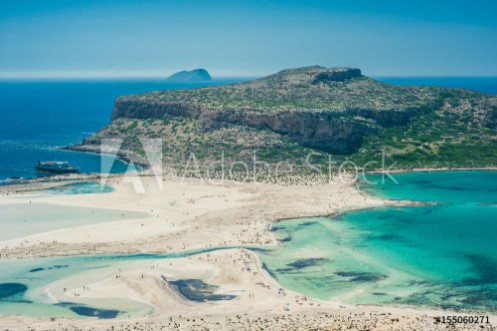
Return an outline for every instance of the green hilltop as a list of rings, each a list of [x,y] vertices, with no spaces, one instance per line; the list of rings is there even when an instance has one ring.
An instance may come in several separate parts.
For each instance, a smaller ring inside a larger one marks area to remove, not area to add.
[[[256,150],[258,160],[274,163],[287,160],[298,165],[304,164],[309,153],[313,153],[313,163],[350,160],[362,166],[371,161],[380,161],[384,150],[389,164],[396,162],[396,168],[407,169],[429,167],[434,168],[491,167],[495,162],[495,151],[497,147],[497,96],[463,89],[423,86],[401,86],[380,82],[362,75],[360,69],[342,68],[326,68],[315,66],[285,70],[264,78],[230,85],[179,90],[167,90],[119,97],[115,102],[111,124],[72,149],[96,151],[101,138],[121,138],[125,141],[122,156],[137,161],[144,160],[139,138],[164,138],[164,161],[174,165],[187,160],[194,153],[200,164],[219,159],[223,153],[225,160],[250,160]],[[371,169],[380,165],[369,163]]]

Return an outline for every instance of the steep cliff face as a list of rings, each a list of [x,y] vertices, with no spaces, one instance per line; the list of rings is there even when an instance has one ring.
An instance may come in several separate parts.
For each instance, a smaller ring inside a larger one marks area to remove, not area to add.
[[[126,118],[131,119],[162,119],[170,117],[186,117],[200,120],[202,130],[207,131],[217,129],[227,124],[247,126],[257,129],[269,129],[278,133],[288,135],[303,145],[331,152],[344,154],[356,151],[361,144],[362,138],[366,131],[373,129],[367,121],[361,120],[350,120],[348,114],[295,111],[297,112],[266,113],[250,110],[227,109],[223,110],[212,110],[195,104],[162,102],[152,103],[140,101],[122,100],[117,99],[115,105],[112,119]],[[406,116],[391,115],[381,115],[390,122],[405,122]]]
[[[268,78],[228,87],[214,87],[196,90],[205,91],[204,95],[198,93],[185,91],[176,91],[163,94],[121,97],[116,100],[111,120],[122,118],[146,119],[151,118],[159,119],[179,116],[201,120],[203,130],[210,130],[228,124],[243,125],[258,129],[269,129],[289,136],[305,146],[341,154],[353,153],[359,149],[365,133],[376,130],[382,126],[392,126],[405,124],[421,107],[408,108],[404,105],[376,108],[347,106],[343,94],[348,92],[354,94],[358,84],[369,85],[382,84],[363,77],[360,70],[343,68],[329,69],[318,67],[312,67],[301,69],[284,71]],[[222,103],[222,98],[238,97],[250,102],[237,107],[235,102]],[[305,99],[310,99],[310,109],[305,109]],[[339,98],[333,98],[337,94],[342,94]],[[257,101],[257,95],[261,96],[260,102]],[[295,105],[297,100],[303,106]],[[217,95],[218,100],[211,102]],[[172,94],[183,95],[173,97]],[[276,106],[271,105],[273,99]],[[371,95],[372,99],[379,97]]]
[[[491,105],[488,106],[488,111],[484,112],[482,120],[483,124],[484,125],[488,128],[494,129],[497,128],[497,100],[494,99]]]
[[[362,138],[366,132],[378,130],[378,126],[392,126],[404,124],[415,114],[416,110],[403,112],[395,111],[382,111],[377,113],[367,110],[353,110],[342,112],[325,112],[293,111],[273,113],[266,113],[250,109],[234,109],[214,110],[192,103],[158,102],[137,101],[126,99],[118,99],[115,104],[112,120],[123,118],[134,119],[162,119],[170,117],[186,117],[200,120],[201,126],[204,131],[215,129],[227,124],[243,125],[258,129],[269,129],[282,134],[287,134],[303,145],[335,153],[345,154],[355,152],[361,145]]]
[[[169,102],[145,100],[135,100],[121,97],[116,99],[113,110],[111,120],[113,121],[119,118],[152,119],[151,118],[159,119],[170,116],[178,116],[198,118],[202,112],[202,108],[198,105],[192,103],[182,102]]]
[[[301,112],[293,112],[277,114],[262,114],[253,112],[239,111],[227,111],[223,112],[215,111],[212,111],[203,113],[201,124],[204,130],[209,130],[218,128],[226,123],[249,126],[258,129],[269,129],[278,133],[288,135],[302,145],[334,153],[345,154],[355,152],[361,144],[362,138],[369,128],[367,123],[363,121],[352,121],[343,116],[336,114]]]
[[[311,83],[314,84],[324,83],[331,82],[343,82],[350,79],[362,77],[361,70],[359,69],[346,69],[342,70],[325,71],[317,74]]]
[[[120,135],[132,139],[136,132],[135,125],[124,128],[123,123],[136,120],[166,122],[161,130],[159,123],[153,136],[168,139],[178,134],[174,128],[168,127],[167,123],[190,123],[191,129],[181,134],[186,142],[209,139],[233,140],[229,146],[238,152],[251,147],[283,148],[287,145],[295,143],[301,146],[337,155],[350,155],[361,151],[361,155],[369,155],[376,147],[385,146],[402,158],[413,153],[419,153],[409,158],[430,156],[436,157],[447,151],[447,145],[454,145],[450,152],[466,143],[470,146],[485,146],[497,140],[497,97],[468,90],[421,86],[401,86],[382,83],[364,76],[359,69],[341,68],[326,68],[316,66],[285,70],[267,77],[239,84],[182,90],[171,90],[119,97],[115,102],[111,123],[107,129],[86,140],[85,144],[93,144],[106,135]],[[145,127],[139,132],[142,136],[147,134]]]

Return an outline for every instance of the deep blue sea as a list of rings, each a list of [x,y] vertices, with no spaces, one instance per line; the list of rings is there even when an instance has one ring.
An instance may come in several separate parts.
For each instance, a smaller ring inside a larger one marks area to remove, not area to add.
[[[62,151],[59,147],[78,143],[107,124],[110,118],[115,98],[122,95],[168,89],[192,88],[206,85],[192,84],[173,84],[160,80],[143,79],[139,80],[101,80],[51,80],[47,81],[33,80],[0,80],[0,183],[11,177],[31,178],[38,175],[33,168],[37,160],[51,160],[68,161],[78,167],[84,172],[100,172],[101,156],[85,153]],[[390,83],[413,85],[435,85],[468,88],[484,92],[497,94],[497,78],[402,78],[380,77],[379,80]],[[247,80],[243,78],[217,79],[212,84],[216,85],[232,83]],[[112,170],[116,172],[124,171],[128,166],[119,161]]]
[[[376,79],[387,83],[405,85],[418,85],[441,86],[457,88],[464,88],[491,94],[497,94],[497,77],[373,77]]]
[[[157,90],[191,88],[210,85],[226,84],[246,80],[241,78],[215,80],[209,84],[175,84],[156,79],[138,80],[125,79],[115,80],[50,80],[46,81],[36,80],[0,80],[0,182],[12,177],[30,178],[39,175],[34,170],[34,164],[39,160],[49,160],[68,161],[72,164],[81,168],[82,172],[99,172],[101,160],[99,155],[86,153],[63,151],[58,148],[77,143],[109,123],[114,101],[118,96]],[[126,171],[127,165],[117,161],[112,172]]]

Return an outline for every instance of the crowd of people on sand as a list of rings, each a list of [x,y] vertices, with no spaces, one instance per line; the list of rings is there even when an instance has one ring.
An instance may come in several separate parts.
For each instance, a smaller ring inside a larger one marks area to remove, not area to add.
[[[164,221],[170,223],[172,228],[179,228],[177,231],[173,231],[158,238],[151,238],[143,242],[138,242],[133,245],[145,244],[143,248],[145,250],[151,249],[157,252],[164,252],[176,250],[184,250],[198,248],[198,246],[192,246],[189,242],[188,237],[201,231],[205,224],[199,225],[198,218],[192,220],[195,222],[189,222],[185,221],[179,222],[164,218]],[[236,245],[258,245],[262,246],[275,244],[275,238],[269,231],[270,225],[268,224],[263,228],[259,228],[259,231],[251,231],[252,224],[241,221],[234,224],[243,227],[235,232],[231,231],[231,237],[236,241],[228,240],[223,240],[217,243],[217,246]],[[47,243],[38,241],[32,243],[28,238],[24,242],[14,247],[3,247],[0,251],[0,258],[7,258],[11,255],[16,256],[28,256],[32,255],[32,246],[57,246],[57,241]],[[346,192],[339,190],[329,193],[330,202],[327,206],[323,206],[323,211],[315,211],[316,216],[329,216],[347,204],[349,198]],[[171,242],[178,243],[178,239],[181,239],[181,245],[165,245],[160,245],[157,241],[164,243]],[[370,198],[366,195],[360,193],[360,197],[365,204]],[[92,246],[91,252],[97,252],[101,248],[98,244]],[[176,201],[170,201],[168,205],[174,207]],[[195,199],[188,199],[188,203],[195,204]],[[85,247],[81,253],[89,252],[88,247]],[[183,216],[189,216],[187,211],[183,211]],[[145,227],[146,223],[140,223],[140,227]],[[160,214],[156,213],[155,217],[160,218]],[[150,213],[155,214],[152,208]],[[212,247],[213,243],[206,246]],[[195,224],[192,227],[189,223]]]

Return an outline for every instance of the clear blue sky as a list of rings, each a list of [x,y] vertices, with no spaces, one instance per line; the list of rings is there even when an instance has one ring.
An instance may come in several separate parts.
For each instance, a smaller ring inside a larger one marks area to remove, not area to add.
[[[250,0],[246,1],[184,0],[141,1],[111,0],[88,1],[72,0],[0,0],[0,76],[25,75],[165,75],[182,69],[207,68],[214,76],[264,75],[286,68],[310,65],[359,67],[368,75],[394,75],[467,76],[490,75],[497,76],[497,2],[489,0],[455,1],[424,1],[340,0],[270,1]]]

